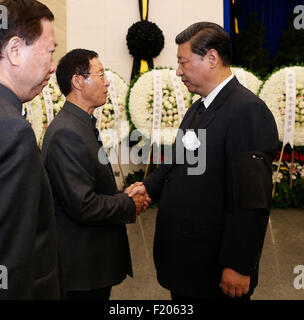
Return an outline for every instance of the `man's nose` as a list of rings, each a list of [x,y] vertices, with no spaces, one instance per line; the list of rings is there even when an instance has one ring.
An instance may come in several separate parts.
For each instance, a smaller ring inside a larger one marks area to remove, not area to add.
[[[179,65],[176,71],[176,75],[178,76],[182,76],[183,73],[180,66]]]
[[[105,78],[104,83],[106,87],[109,87],[110,83],[106,77]]]
[[[51,65],[50,69],[50,73],[55,73],[57,68],[56,64],[53,59]]]

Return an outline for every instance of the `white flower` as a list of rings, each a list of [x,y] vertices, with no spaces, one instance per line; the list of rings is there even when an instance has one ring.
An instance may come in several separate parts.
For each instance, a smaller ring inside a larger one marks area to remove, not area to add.
[[[176,99],[172,96],[170,96],[169,99],[170,103],[174,104],[172,105],[176,104]]]
[[[274,172],[272,176],[273,183],[280,183],[283,177],[283,173],[279,172],[278,171],[278,175],[277,172]]]
[[[302,90],[304,87],[304,81],[302,80],[298,81],[297,80],[296,89]]]
[[[58,95],[56,93],[52,93],[52,100],[56,102],[58,99]]]
[[[200,144],[200,142],[196,135],[194,131],[187,131],[187,132],[183,138],[182,141],[184,145],[187,150],[193,151],[199,148]]]

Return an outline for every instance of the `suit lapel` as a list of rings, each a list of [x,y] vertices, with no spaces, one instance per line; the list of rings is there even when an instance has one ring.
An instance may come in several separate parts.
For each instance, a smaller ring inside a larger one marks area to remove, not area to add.
[[[190,108],[186,114],[181,124],[179,129],[182,129],[184,131],[190,127],[192,120],[195,115],[198,111],[198,110],[200,103],[201,99],[198,99]]]
[[[235,76],[234,76],[219,93],[208,107],[206,112],[202,113],[201,116],[194,129],[197,132],[198,129],[207,129],[210,125],[216,118],[216,112],[222,107],[223,107],[226,100],[233,90],[239,83]],[[199,98],[192,106],[186,114],[181,124],[180,129],[185,133],[186,130],[189,129],[193,118],[198,110],[201,101]],[[174,143],[172,162],[168,170],[168,173],[176,163],[176,148]]]
[[[185,115],[182,121],[178,131],[176,139],[177,141],[181,140],[181,137],[178,135],[181,135],[183,133],[184,136],[186,130],[190,127],[192,120],[198,110],[200,103],[201,99],[198,99],[190,108]],[[176,143],[174,143],[173,145],[172,160],[172,164],[170,165],[170,169],[174,163],[175,165],[176,159]]]
[[[213,101],[209,106],[206,111],[198,122],[195,129],[207,129],[214,120],[215,120],[217,111],[224,106],[226,100],[233,90],[233,88],[237,86],[239,83],[235,76],[227,84],[218,94]]]

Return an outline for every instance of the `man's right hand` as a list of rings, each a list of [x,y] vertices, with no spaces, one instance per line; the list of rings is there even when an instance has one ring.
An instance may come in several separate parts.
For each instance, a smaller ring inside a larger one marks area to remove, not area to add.
[[[136,206],[136,215],[139,216],[140,214],[144,209],[145,196],[144,195],[136,194],[136,195],[132,197],[134,202]]]
[[[142,207],[140,211],[137,215],[138,215],[143,211],[147,210],[151,203],[152,202],[150,197],[149,196],[143,183],[141,182],[136,182],[136,183],[127,188],[125,191],[129,196],[130,197],[132,197],[136,204],[137,201],[139,207],[140,209],[140,202],[142,199],[141,197],[143,197],[143,201]],[[135,196],[137,200],[135,201]],[[139,198],[137,197],[140,196]]]

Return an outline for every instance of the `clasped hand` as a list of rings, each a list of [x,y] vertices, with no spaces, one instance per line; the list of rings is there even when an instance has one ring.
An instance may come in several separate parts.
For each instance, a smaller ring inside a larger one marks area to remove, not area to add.
[[[133,184],[127,188],[126,188],[124,192],[128,194],[129,197],[133,198],[134,201],[136,206],[136,215],[139,216],[143,211],[147,210],[151,203],[151,199],[148,194],[144,185],[142,182],[135,182],[137,183]]]
[[[222,277],[220,285],[222,292],[226,295],[231,297],[232,298],[238,297],[239,298],[243,296],[244,295],[248,294],[249,290],[250,282],[250,276],[244,275],[241,274],[230,268],[224,268],[222,272]]]

